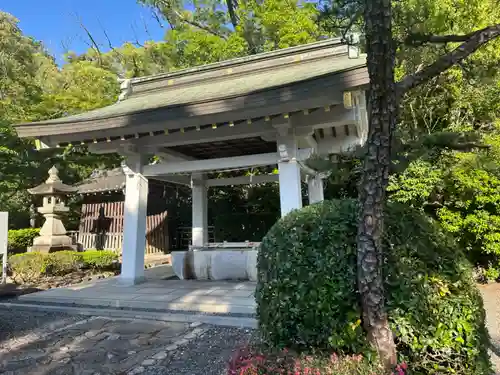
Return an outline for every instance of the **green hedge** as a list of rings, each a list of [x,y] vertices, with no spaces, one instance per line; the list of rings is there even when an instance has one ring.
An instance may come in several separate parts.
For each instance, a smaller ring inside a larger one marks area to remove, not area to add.
[[[117,252],[112,251],[108,250],[88,250],[81,253],[83,262],[86,267],[94,269],[107,269],[112,267],[119,262],[119,256]]]
[[[26,252],[28,247],[32,246],[34,238],[38,236],[41,228],[24,228],[26,229],[10,230],[8,232],[8,252],[12,254]]]
[[[15,280],[19,280],[23,282],[30,282],[35,280],[45,273],[47,256],[45,254],[37,253],[24,253],[14,255],[9,258],[9,266],[12,271]]]
[[[24,282],[31,282],[42,276],[59,276],[83,269],[92,269],[98,271],[108,270],[117,268],[119,257],[117,253],[109,250],[90,250],[85,252],[66,251],[62,251],[46,254],[33,252],[13,255],[9,259],[9,265],[14,277],[19,279]]]
[[[327,201],[291,213],[277,222],[263,239],[258,258],[257,312],[260,330],[266,341],[276,346],[331,349],[348,353],[370,352],[363,327],[359,295],[356,282],[356,240],[357,226],[355,201]],[[400,360],[408,363],[412,374],[490,374],[490,363],[487,351],[489,341],[485,325],[485,314],[481,297],[472,278],[471,267],[464,255],[436,224],[415,210],[401,204],[390,204],[386,210],[385,234],[383,239],[384,261],[384,279],[390,323],[396,338]]]

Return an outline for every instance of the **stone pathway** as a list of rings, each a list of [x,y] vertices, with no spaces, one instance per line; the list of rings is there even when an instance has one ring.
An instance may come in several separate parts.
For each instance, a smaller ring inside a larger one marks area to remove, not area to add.
[[[149,374],[204,374],[223,375],[226,362],[236,346],[244,343],[252,334],[250,330],[209,326],[199,323],[162,322],[101,317],[89,317],[57,327],[49,326],[44,329],[30,330],[6,339],[0,343],[0,373],[8,375],[50,375],[62,375]],[[223,347],[216,347],[215,353],[211,348],[218,342]],[[218,365],[207,370],[214,360]],[[201,345],[202,352],[196,349]]]
[[[160,278],[171,273],[171,266],[165,265],[146,270],[147,281],[141,284],[132,286],[123,286],[117,277],[95,281],[28,294],[19,297],[19,302],[37,304],[54,304],[62,306],[70,306],[125,309],[170,312],[190,312],[216,314],[230,316],[254,316],[256,306],[254,294],[256,282],[177,280],[164,280]]]

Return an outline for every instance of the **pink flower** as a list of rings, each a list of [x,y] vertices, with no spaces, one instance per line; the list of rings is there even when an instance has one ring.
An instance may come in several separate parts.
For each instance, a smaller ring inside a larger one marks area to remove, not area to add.
[[[403,370],[407,370],[408,367],[406,363],[404,362],[402,362],[401,365],[400,365]]]
[[[332,353],[330,356],[330,360],[332,363],[336,363],[338,361],[338,357],[336,353]]]

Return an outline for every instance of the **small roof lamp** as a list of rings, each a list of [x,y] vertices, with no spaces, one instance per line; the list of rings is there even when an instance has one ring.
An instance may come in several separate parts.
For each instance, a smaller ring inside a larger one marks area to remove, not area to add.
[[[359,49],[360,41],[360,34],[354,32],[347,35],[346,41],[347,39],[348,51],[348,57],[351,59],[355,59],[359,58],[360,54],[360,47]]]

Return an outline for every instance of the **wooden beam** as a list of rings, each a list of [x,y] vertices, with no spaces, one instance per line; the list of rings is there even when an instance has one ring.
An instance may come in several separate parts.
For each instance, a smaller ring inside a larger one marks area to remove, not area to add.
[[[230,178],[208,179],[205,183],[207,187],[223,186],[240,185],[248,185],[265,183],[270,182],[277,182],[279,178],[279,174],[274,174],[270,175],[266,175],[246,176],[234,177]]]
[[[89,151],[95,153],[112,153],[119,149],[122,144],[131,144],[139,148],[148,147],[170,147],[177,146],[229,140],[273,134],[275,131],[270,123],[262,119],[251,124],[243,123],[233,126],[222,126],[215,129],[210,128],[197,131],[191,131],[184,133],[179,132],[170,134],[151,136],[135,140],[121,141],[119,140],[101,144],[89,144]]]
[[[303,112],[293,114],[290,118],[292,127],[298,130],[302,128],[311,128],[316,129],[325,128],[350,124],[354,124],[357,122],[356,111],[353,109],[346,109],[341,105],[336,105],[323,108],[317,109],[307,115]]]
[[[174,163],[150,165],[144,166],[143,171],[143,176],[150,177],[181,173],[188,173],[205,172],[213,170],[219,170],[263,166],[277,164],[279,157],[277,153],[273,153],[254,154],[254,155],[230,157],[225,158],[209,159],[190,161],[185,161]],[[297,154],[297,160],[305,160],[310,156],[312,151],[309,149],[301,149]]]
[[[191,180],[190,176],[176,175],[170,175],[166,176],[156,176],[152,179],[166,182],[174,184],[187,186],[191,187]]]
[[[338,153],[353,151],[357,146],[361,145],[361,140],[357,136],[353,135],[340,138],[325,138],[318,141],[318,153],[322,155],[327,155],[333,153],[335,154]]]
[[[282,124],[289,126],[299,133],[303,130],[307,132],[310,128],[323,128],[348,124],[356,124],[357,119],[355,109],[346,109],[339,105],[329,107],[327,112],[323,107],[312,112],[307,115],[302,112],[290,114],[290,119],[276,118],[271,121],[267,121],[263,119],[255,121],[250,124],[244,123],[235,124],[235,126],[220,126],[214,129],[210,128],[197,131],[179,132],[168,134],[145,137],[138,139],[132,139],[124,141],[118,140],[105,143],[89,144],[89,152],[101,154],[117,152],[125,147],[134,147],[141,150],[145,147],[170,147],[210,142],[222,141],[252,137],[275,137],[277,133],[277,128]]]
[[[237,168],[246,167],[271,165],[277,163],[278,158],[276,153],[272,152],[273,153],[255,154],[255,155],[231,157],[226,158],[210,159],[163,164],[144,166],[144,175],[148,177],[166,175],[176,173],[185,173],[204,172],[214,170]]]
[[[181,161],[185,161],[196,160],[196,158],[191,156],[186,155],[182,153],[166,148],[157,148],[154,152],[154,154],[160,157],[165,162]]]

